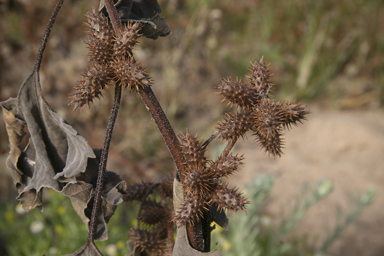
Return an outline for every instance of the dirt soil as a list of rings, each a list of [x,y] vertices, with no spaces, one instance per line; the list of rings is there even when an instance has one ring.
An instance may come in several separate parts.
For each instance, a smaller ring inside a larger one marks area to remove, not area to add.
[[[357,222],[346,229],[341,238],[332,248],[330,255],[335,256],[380,256],[384,255],[384,150],[384,111],[326,111],[310,106],[312,112],[305,123],[294,128],[285,134],[285,155],[278,159],[274,160],[268,157],[250,141],[241,143],[237,149],[238,152],[245,153],[245,165],[243,169],[237,176],[237,185],[244,186],[253,177],[270,172],[276,176],[271,202],[266,209],[276,224],[283,211],[288,212],[302,191],[304,183],[312,187],[321,179],[330,179],[334,185],[334,189],[332,193],[317,205],[310,209],[300,225],[299,233],[309,233],[317,241],[321,241],[337,222],[337,208],[341,208],[343,215],[353,206],[351,198],[355,198],[362,194],[368,186],[374,186],[376,193],[373,203],[366,208]]]

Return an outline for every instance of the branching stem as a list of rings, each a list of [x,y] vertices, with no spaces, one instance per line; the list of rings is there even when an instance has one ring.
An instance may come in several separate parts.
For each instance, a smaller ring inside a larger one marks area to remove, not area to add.
[[[121,93],[122,89],[120,84],[117,82],[115,89],[114,101],[109,122],[107,128],[106,134],[100,160],[99,169],[97,180],[95,196],[92,210],[92,214],[89,228],[89,232],[87,244],[93,242],[96,226],[97,217],[101,202],[101,195],[104,181],[104,177],[107,165],[108,153],[112,135],[115,122],[117,117],[120,104],[121,97]]]
[[[110,18],[111,23],[116,35],[116,37],[119,37],[121,33],[122,29],[122,25],[116,9],[114,5],[113,0],[104,0],[105,4],[108,14]]]
[[[114,126],[117,118],[118,112],[120,105],[122,88],[120,84],[116,83],[114,99],[113,108],[112,106],[111,115],[108,124],[103,147],[101,155],[98,174],[95,194],[90,223],[89,227],[89,231],[87,243],[89,244],[93,242],[96,229],[96,225],[98,213],[99,209],[101,205],[101,195],[104,181],[104,177],[106,169],[109,149]],[[111,20],[114,29],[117,36],[121,34],[121,23],[115,7],[114,6],[113,0],[105,0],[105,4]]]
[[[222,153],[220,157],[220,158],[224,158],[225,157],[229,155],[227,154],[229,154],[231,150],[234,146],[237,141],[238,140],[231,139],[228,143],[226,147]]]
[[[62,5],[64,1],[65,0],[58,0],[58,1],[50,18],[47,25],[44,34],[44,38],[43,36],[42,42],[38,51],[38,53],[35,61],[35,65],[34,69],[38,71],[40,68],[41,63],[43,55],[45,49],[54,23]]]
[[[180,171],[183,167],[182,162],[179,151],[179,144],[178,139],[171,125],[170,124],[168,119],[158,101],[151,88],[147,87],[139,91],[141,97],[159,129],[168,148],[174,160],[177,170]]]
[[[174,239],[173,231],[171,222],[167,222],[166,227],[167,225],[167,233],[169,245],[169,255],[172,256],[175,242]],[[168,205],[166,199],[166,197],[162,188],[161,186],[158,190],[164,209],[168,209]]]

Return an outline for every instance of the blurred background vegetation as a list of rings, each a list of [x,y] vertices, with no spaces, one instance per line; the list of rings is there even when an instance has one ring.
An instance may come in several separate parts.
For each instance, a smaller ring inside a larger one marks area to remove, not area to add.
[[[161,0],[163,14],[173,32],[169,37],[156,40],[142,39],[135,53],[137,58],[147,66],[155,82],[153,89],[178,134],[187,128],[205,138],[211,134],[217,121],[224,112],[225,104],[220,104],[221,99],[214,94],[214,87],[226,76],[245,78],[251,61],[264,57],[274,74],[274,97],[316,104],[323,108],[341,109],[373,109],[382,108],[384,101],[384,3],[380,0],[329,0],[317,1],[295,0],[288,1],[266,0]],[[87,53],[83,23],[85,11],[98,6],[98,0],[66,0],[56,23],[46,51],[41,73],[42,85],[49,103],[95,147],[101,147],[110,110],[113,89],[104,93],[104,99],[95,102],[91,109],[73,112],[68,104],[68,96],[87,64]],[[159,179],[165,174],[172,172],[174,167],[167,150],[158,131],[138,96],[124,92],[122,105],[112,143],[108,169],[118,172],[128,181],[136,181],[140,179]],[[18,88],[30,71],[47,21],[56,1],[0,0],[0,101],[16,96]],[[15,209],[15,191],[4,164],[8,149],[8,140],[4,125],[0,125],[0,198],[2,202],[1,215]],[[1,233],[0,244],[5,241],[10,233]],[[28,229],[33,217],[17,217],[26,219]]]

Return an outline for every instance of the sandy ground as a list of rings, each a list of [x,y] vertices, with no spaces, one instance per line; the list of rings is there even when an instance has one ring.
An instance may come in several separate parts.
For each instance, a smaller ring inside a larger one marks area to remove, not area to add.
[[[345,213],[353,205],[351,198],[356,198],[369,186],[373,186],[376,190],[376,195],[372,204],[367,207],[356,223],[346,229],[341,238],[332,248],[330,255],[335,256],[377,256],[384,255],[384,154],[384,111],[368,112],[354,112],[344,111],[340,112],[319,110],[315,107],[309,107],[313,113],[309,115],[308,121],[286,133],[285,155],[275,160],[266,156],[261,150],[255,149],[254,143],[248,142],[241,143],[237,149],[238,152],[245,153],[245,165],[242,171],[237,176],[237,185],[244,186],[252,177],[270,172],[277,176],[272,194],[272,200],[266,210],[276,222],[282,214],[282,208],[286,213],[291,209],[295,199],[301,194],[304,183],[313,187],[321,179],[330,179],[334,185],[334,189],[332,193],[317,205],[310,209],[301,224],[299,233],[309,233],[319,241],[323,239],[327,232],[336,224],[338,207]]]

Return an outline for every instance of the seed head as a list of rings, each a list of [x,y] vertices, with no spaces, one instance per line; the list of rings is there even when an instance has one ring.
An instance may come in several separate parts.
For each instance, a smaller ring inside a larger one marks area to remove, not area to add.
[[[99,98],[100,95],[102,95],[102,90],[106,89],[108,80],[110,79],[110,72],[107,66],[101,65],[90,65],[82,75],[82,77],[79,82],[79,84],[74,86],[74,92],[70,94],[70,100],[69,105],[74,105],[74,110],[80,107],[81,109],[86,103],[89,107],[89,103],[93,102],[94,98]]]
[[[271,76],[269,68],[264,63],[263,56],[259,62],[255,61],[254,62],[251,67],[249,71],[250,71],[248,78],[251,84],[261,98],[268,98],[269,96],[270,90],[272,87],[271,80]]]
[[[114,70],[116,80],[120,81],[122,85],[129,88],[133,91],[138,91],[142,89],[151,85],[151,81],[149,75],[146,70],[146,68],[132,58],[124,59],[119,58],[114,60],[111,64],[111,66]]]
[[[251,87],[247,84],[242,83],[241,80],[236,79],[234,82],[231,77],[226,79],[222,79],[222,83],[217,88],[218,94],[224,97],[223,101],[228,99],[228,104],[232,105],[236,104],[239,108],[249,108],[255,106],[260,99],[260,97],[255,89],[256,88]]]

